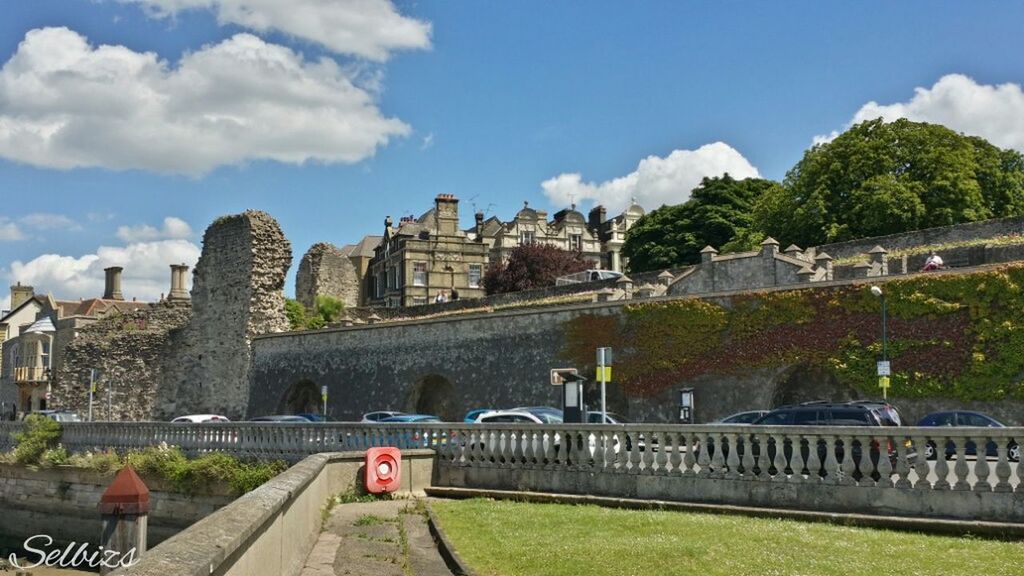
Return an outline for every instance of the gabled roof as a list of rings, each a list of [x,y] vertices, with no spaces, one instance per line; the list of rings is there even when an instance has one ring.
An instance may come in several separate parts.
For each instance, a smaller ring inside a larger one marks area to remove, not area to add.
[[[52,321],[49,316],[45,316],[35,322],[23,332],[24,334],[33,333],[51,333],[56,331]]]
[[[37,295],[23,302],[17,307],[5,313],[0,319],[0,323],[6,322],[8,318],[29,305],[34,302],[42,308],[43,306],[43,298]]]

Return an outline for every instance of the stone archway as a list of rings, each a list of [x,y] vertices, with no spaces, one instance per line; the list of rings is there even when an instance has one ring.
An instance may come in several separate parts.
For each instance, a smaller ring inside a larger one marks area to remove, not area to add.
[[[319,388],[310,380],[302,380],[290,386],[282,396],[279,406],[279,413],[284,414],[319,413],[321,412],[322,403]]]
[[[411,390],[407,403],[406,410],[414,413],[435,415],[446,421],[461,421],[463,415],[459,412],[462,408],[455,399],[455,387],[449,380],[438,374],[430,374],[420,379]]]
[[[840,402],[852,400],[859,398],[860,394],[852,388],[841,384],[835,376],[829,369],[819,366],[808,364],[799,364],[784,371],[777,377],[774,383],[771,408],[791,404],[797,404],[803,402],[821,400]]]

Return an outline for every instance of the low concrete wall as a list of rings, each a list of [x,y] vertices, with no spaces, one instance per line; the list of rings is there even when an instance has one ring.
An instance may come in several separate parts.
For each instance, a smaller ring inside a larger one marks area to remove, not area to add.
[[[144,555],[138,564],[114,573],[119,575],[180,576],[235,575],[244,576],[284,576],[298,574],[318,537],[322,522],[321,513],[330,497],[360,486],[364,454],[348,452],[309,456],[277,477],[200,521]],[[433,450],[411,450],[402,452],[400,493],[422,494],[432,480],[434,456]]]
[[[45,534],[53,538],[58,545],[73,542],[99,544],[102,524],[98,508],[100,497],[113,480],[113,476],[71,467],[32,469],[15,465],[0,465],[0,546],[20,547],[26,538],[39,534]],[[228,485],[212,484],[200,494],[188,495],[177,492],[162,479],[143,478],[151,492],[151,506],[148,537],[151,544],[157,544],[234,500]]]

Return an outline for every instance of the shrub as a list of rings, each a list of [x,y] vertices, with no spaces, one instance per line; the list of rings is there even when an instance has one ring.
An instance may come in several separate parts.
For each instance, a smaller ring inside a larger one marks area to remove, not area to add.
[[[31,415],[26,418],[26,429],[22,432],[15,434],[14,439],[18,443],[14,453],[15,461],[20,464],[29,465],[39,464],[44,453],[48,450],[57,446],[61,436],[61,427],[59,423],[47,417],[38,415]]]
[[[56,448],[48,449],[42,454],[40,463],[45,466],[54,466],[67,464],[69,459],[69,453],[60,443]]]

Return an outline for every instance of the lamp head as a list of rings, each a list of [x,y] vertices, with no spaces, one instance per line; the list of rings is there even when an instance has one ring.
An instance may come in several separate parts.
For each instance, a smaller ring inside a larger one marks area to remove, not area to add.
[[[878,286],[871,286],[870,291],[871,289],[871,293],[877,297],[882,297],[883,293],[882,289]]]

